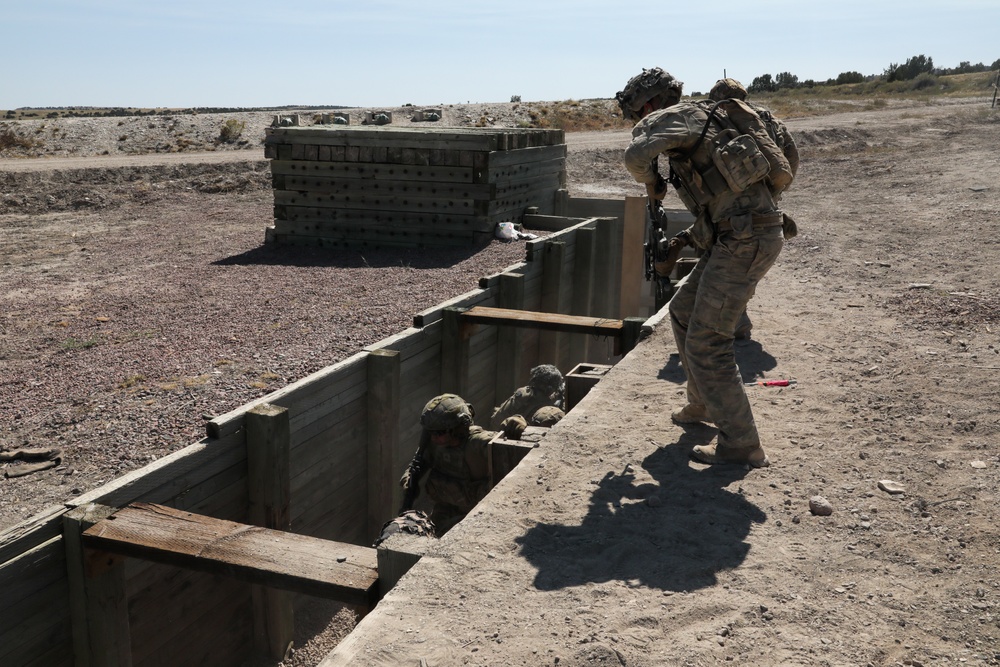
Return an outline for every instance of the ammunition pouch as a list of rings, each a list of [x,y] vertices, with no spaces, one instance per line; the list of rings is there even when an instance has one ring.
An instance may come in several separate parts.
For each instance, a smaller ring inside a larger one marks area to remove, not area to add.
[[[746,134],[741,134],[720,145],[712,153],[712,158],[715,166],[721,174],[732,191],[736,193],[740,193],[751,185],[760,181],[766,177],[770,170],[770,165],[752,137]]]

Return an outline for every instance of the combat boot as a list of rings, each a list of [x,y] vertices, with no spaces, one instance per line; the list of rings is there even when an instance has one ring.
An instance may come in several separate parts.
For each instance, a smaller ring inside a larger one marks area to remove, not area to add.
[[[761,446],[751,449],[729,450],[718,451],[716,441],[706,445],[700,445],[693,447],[690,457],[699,462],[709,464],[736,464],[747,465],[753,468],[769,467],[769,459]]]
[[[674,410],[671,414],[671,420],[678,424],[692,424],[704,422],[711,422],[704,405],[698,406],[691,404],[687,404],[681,408]]]

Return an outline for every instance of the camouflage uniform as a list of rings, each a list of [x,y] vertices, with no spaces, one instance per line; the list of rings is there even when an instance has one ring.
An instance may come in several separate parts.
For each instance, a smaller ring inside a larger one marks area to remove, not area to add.
[[[709,100],[718,101],[729,99],[736,99],[744,101],[749,107],[755,111],[764,123],[767,133],[788,160],[792,176],[796,176],[799,163],[799,156],[796,144],[784,123],[774,117],[772,112],[765,106],[747,100],[748,92],[740,82],[733,78],[728,77],[718,80],[709,93]],[[753,325],[745,311],[741,316],[734,336],[738,339],[745,339],[750,337]],[[795,233],[787,233],[791,230],[786,229],[785,238],[790,238]]]
[[[708,462],[748,462],[756,466],[767,464],[733,351],[734,330],[757,285],[774,263],[783,247],[782,214],[775,203],[778,195],[791,181],[790,169],[774,142],[765,133],[762,121],[741,102],[696,102],[676,103],[645,115],[636,125],[624,158],[627,169],[657,200],[665,194],[666,184],[657,169],[656,158],[663,153],[670,162],[670,181],[697,221],[687,232],[691,241],[704,252],[693,270],[679,285],[668,306],[678,351],[687,375],[687,421],[708,420],[720,429],[715,445],[696,447],[691,455]],[[766,178],[749,184],[738,192],[719,176],[716,136],[733,129],[736,119],[749,128],[740,131],[750,134],[765,154],[771,169]],[[637,107],[628,86],[618,97],[623,110]],[[621,104],[623,98],[630,99],[629,105]]]
[[[434,504],[430,516],[438,535],[442,535],[461,520],[490,491],[488,442],[497,434],[472,425],[473,412],[471,406],[457,395],[445,394],[431,400],[422,412],[421,423],[424,428],[418,450],[399,483],[409,491],[427,473],[427,479],[424,487]],[[455,438],[454,442],[446,445],[435,442],[432,433],[445,431]]]
[[[521,415],[529,424],[538,409],[548,406],[563,407],[565,388],[564,379],[556,366],[546,364],[534,367],[531,371],[528,385],[520,388],[502,404],[494,410],[491,420],[491,428],[498,429],[507,418],[516,415]]]

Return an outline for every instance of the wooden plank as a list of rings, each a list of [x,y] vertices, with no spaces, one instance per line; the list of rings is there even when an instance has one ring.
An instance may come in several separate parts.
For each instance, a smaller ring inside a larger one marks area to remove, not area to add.
[[[488,165],[490,169],[499,168],[517,164],[541,162],[558,159],[565,159],[569,153],[565,143],[552,145],[527,148],[509,151],[500,151],[488,153]]]
[[[562,130],[544,130],[528,128],[451,128],[423,127],[418,130],[396,126],[361,127],[329,126],[267,128],[264,144],[298,144],[358,147],[365,146],[390,146],[395,149],[436,149],[482,151],[514,150],[546,145],[565,143]]]
[[[3,593],[3,603],[0,607],[0,664],[23,665],[26,656],[30,656],[61,637],[66,644],[72,645],[68,608],[68,586],[64,543],[61,536],[57,536],[20,554],[0,567],[0,589]],[[38,608],[38,604],[55,597],[55,601],[46,607]]]
[[[364,452],[367,438],[367,396],[360,398],[354,405],[355,409],[345,409],[328,422],[317,422],[318,427],[311,431],[309,438],[302,440],[301,445],[292,450],[292,488],[294,503],[299,503],[303,500],[297,496],[301,476],[312,477],[318,474],[321,466],[332,466],[338,475],[356,475],[358,471],[345,469],[340,461],[358,451]],[[327,482],[333,484],[336,480],[328,479]]]
[[[397,182],[417,181],[431,183],[473,183],[477,170],[471,167],[418,165],[412,166],[375,163],[371,164],[360,164],[356,162],[309,162],[298,160],[273,160],[270,164],[272,174],[278,176],[306,176],[320,178]],[[485,182],[485,170],[480,170],[484,175],[478,179]]]
[[[289,206],[339,210],[348,209],[355,211],[376,211],[389,212],[462,215],[477,215],[477,201],[487,201],[471,197],[449,197],[445,196],[434,198],[418,197],[396,194],[385,196],[370,194],[351,195],[336,193],[320,193],[276,190],[273,194],[275,206]]]
[[[530,214],[525,214],[523,218],[523,224],[527,229],[545,231],[559,231],[564,230],[572,226],[588,220],[588,218],[576,217],[577,218],[554,215]]]
[[[577,198],[571,197],[568,202],[568,209],[565,214],[570,217],[581,217],[585,218],[606,217],[620,217],[624,215],[624,199]]]
[[[284,177],[280,190],[304,193],[335,194],[350,196],[401,197],[420,199],[490,199],[496,196],[498,185],[494,182],[477,184],[447,181],[357,179],[349,178],[329,178],[313,176],[289,176]],[[509,188],[516,184],[505,183],[504,187]]]
[[[245,460],[245,445],[241,434],[216,440],[206,439],[170,454],[144,467],[126,474],[67,502],[70,508],[83,506],[92,503],[118,507],[138,499],[165,502],[209,479],[220,472]]]
[[[267,403],[289,408],[292,414],[301,410],[300,405],[311,404],[313,396],[325,387],[342,381],[344,374],[353,368],[365,373],[367,352],[361,351],[343,360],[309,375],[302,379],[239,407],[223,415],[213,418],[208,424],[208,437],[220,438],[243,429],[245,413],[255,406]]]
[[[441,384],[444,392],[457,394],[463,396],[468,393],[470,380],[469,375],[469,331],[461,317],[462,310],[456,308],[446,308],[443,313],[443,322],[441,356]]]
[[[414,315],[413,326],[419,328],[426,327],[441,320],[445,309],[457,307],[470,307],[476,305],[483,305],[495,298],[493,294],[483,289],[475,289],[445,301]]]
[[[62,505],[53,505],[42,510],[28,519],[0,533],[0,569],[7,562],[18,557],[22,554],[47,541],[62,534],[62,516],[68,509]]]
[[[150,503],[136,503],[116,512],[113,518],[100,522],[83,533],[84,544],[90,548],[241,578],[250,582],[344,601],[350,604],[371,604],[377,585],[374,550],[343,544],[335,544],[291,533],[281,532],[193,514]]]
[[[623,325],[621,320],[586,316],[578,316],[561,314],[476,306],[460,312],[460,317],[463,323],[486,324],[516,326],[545,331],[560,331],[572,333],[583,333],[602,336],[620,337]]]
[[[481,224],[481,216],[469,214],[367,210],[341,209],[291,206],[283,206],[275,207],[275,219],[290,222],[308,221],[325,223],[331,222],[349,225],[376,225],[386,227],[453,227],[475,229]]]
[[[575,240],[574,244],[576,256],[573,266],[573,276],[572,280],[574,287],[572,302],[569,313],[576,315],[588,315],[592,313],[593,289],[594,276],[593,265],[593,260],[596,238],[596,228],[580,228],[575,231]],[[570,341],[571,357],[579,362],[587,359],[590,337],[577,336]]]
[[[77,665],[99,667],[128,666],[132,665],[127,590],[124,564],[121,558],[101,550],[90,550],[82,539],[82,533],[111,515],[114,510],[109,507],[91,504],[76,508],[64,515],[64,540],[68,572],[75,661]]]
[[[563,269],[565,250],[565,243],[556,241],[546,244],[543,257],[541,305],[541,311],[548,313],[558,313],[565,312],[560,309],[560,298],[563,288]],[[558,365],[558,358],[562,345],[562,338],[559,331],[551,331],[539,337],[539,358],[547,359],[549,363]]]
[[[645,283],[644,272],[644,246],[647,218],[646,197],[625,197],[625,209],[623,219],[620,282],[618,317],[625,318],[639,315],[642,292]]]
[[[288,531],[290,524],[290,486],[289,473],[290,431],[288,409],[270,404],[261,404],[246,412],[247,469],[249,502],[248,519],[250,524],[270,529]],[[294,636],[294,619],[291,592],[252,585],[251,590],[255,649],[260,653],[279,661],[285,656]]]
[[[498,331],[494,395],[499,403],[502,397],[510,396],[517,387],[518,369],[522,366],[523,344],[523,333],[518,327],[501,327]],[[524,302],[524,274],[512,273],[501,275],[497,290],[497,306],[507,309],[522,310]]]
[[[367,488],[368,510],[368,531],[377,533],[384,522],[396,514],[393,491],[396,486],[390,482],[395,474],[393,454],[399,438],[401,361],[400,353],[386,350],[379,350],[370,352],[368,360],[368,398],[367,403],[368,423]]]
[[[396,223],[384,224],[341,219],[320,221],[288,221],[276,219],[274,223],[273,234],[278,236],[324,238],[335,241],[353,241],[415,243],[438,239],[442,240],[461,239],[468,243],[474,238],[476,232],[487,233],[492,238],[496,225],[483,217],[475,218],[469,217],[452,225],[433,225],[425,223],[410,225]]]

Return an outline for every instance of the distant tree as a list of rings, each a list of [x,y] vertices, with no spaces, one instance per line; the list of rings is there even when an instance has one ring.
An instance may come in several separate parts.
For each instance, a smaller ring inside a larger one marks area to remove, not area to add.
[[[933,73],[934,67],[932,58],[922,55],[909,58],[903,65],[892,64],[885,70],[884,75],[887,81],[900,81],[911,80],[923,73]]]
[[[754,78],[748,89],[748,93],[760,93],[773,92],[778,89],[770,74],[764,74],[755,78]]]
[[[813,88],[819,85],[815,80],[811,79],[808,79],[803,81],[801,85],[806,88]]]
[[[998,59],[992,63],[989,67],[990,70],[1000,70],[1000,59]]]
[[[847,84],[862,83],[864,79],[863,75],[855,71],[853,71],[840,73],[836,80],[836,84]]]
[[[779,89],[795,89],[798,85],[798,77],[788,72],[782,72],[777,74],[775,80],[776,87]]]

